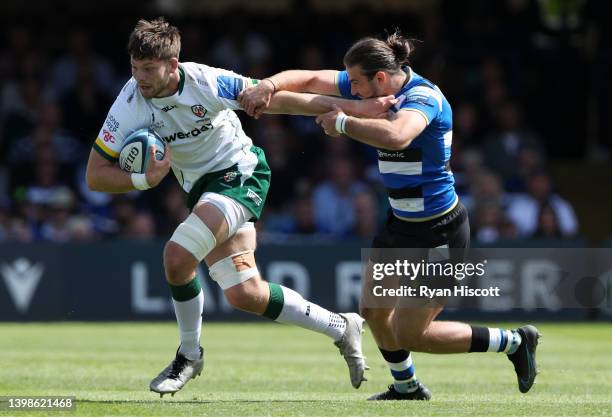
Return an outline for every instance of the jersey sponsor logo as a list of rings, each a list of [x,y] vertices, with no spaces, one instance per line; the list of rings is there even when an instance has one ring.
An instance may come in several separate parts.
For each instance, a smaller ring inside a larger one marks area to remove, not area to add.
[[[194,115],[195,115],[199,118],[204,118],[205,114],[206,116],[207,110],[200,104],[195,105],[191,106],[191,109]]]
[[[381,150],[377,150],[378,156],[379,161],[398,162],[420,162],[422,159],[422,149],[417,148],[404,149],[406,150],[392,152],[388,151]]]
[[[115,133],[119,127],[119,124],[113,115],[109,114],[105,122],[106,127],[107,127],[110,132]]]
[[[115,139],[113,135],[106,129],[103,129],[103,140],[106,142],[115,143]]]
[[[251,199],[257,206],[260,206],[263,202],[263,201],[253,190],[249,189],[247,189],[247,197]]]
[[[164,107],[163,106],[162,111],[167,112],[171,111],[171,110],[176,108],[178,106],[176,105],[169,105]]]
[[[174,141],[178,139],[185,139],[198,136],[203,133],[213,128],[212,122],[208,122],[200,127],[196,127],[192,130],[187,132],[174,132],[173,134],[163,137],[164,141],[169,143]]]

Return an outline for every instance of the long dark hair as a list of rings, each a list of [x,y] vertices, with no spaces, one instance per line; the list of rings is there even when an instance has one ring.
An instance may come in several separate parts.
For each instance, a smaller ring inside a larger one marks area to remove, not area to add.
[[[398,28],[393,33],[387,36],[386,40],[383,40],[371,37],[364,38],[356,42],[346,53],[343,60],[346,67],[351,67],[356,65],[360,65],[364,75],[371,79],[378,71],[383,71],[391,73],[397,73],[405,66],[409,64],[409,57],[414,49],[414,41],[403,37]]]

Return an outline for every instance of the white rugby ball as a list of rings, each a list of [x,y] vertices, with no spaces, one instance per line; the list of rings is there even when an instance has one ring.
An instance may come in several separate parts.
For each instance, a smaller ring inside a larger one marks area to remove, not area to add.
[[[145,173],[147,165],[150,156],[149,149],[150,145],[155,147],[155,158],[159,160],[163,159],[165,153],[164,142],[160,136],[156,132],[149,128],[144,128],[136,131],[129,135],[124,142],[119,155],[119,166],[126,171],[136,173]]]

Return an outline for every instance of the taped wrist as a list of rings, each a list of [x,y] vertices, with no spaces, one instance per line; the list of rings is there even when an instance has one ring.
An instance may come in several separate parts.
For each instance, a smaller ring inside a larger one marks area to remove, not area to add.
[[[345,131],[346,123],[348,117],[347,115],[343,113],[339,113],[337,117],[336,118],[335,124],[335,128],[339,133],[346,134],[346,129]]]
[[[142,173],[132,173],[131,175],[131,179],[132,183],[136,189],[141,190],[146,190],[151,188],[146,178],[146,174]]]

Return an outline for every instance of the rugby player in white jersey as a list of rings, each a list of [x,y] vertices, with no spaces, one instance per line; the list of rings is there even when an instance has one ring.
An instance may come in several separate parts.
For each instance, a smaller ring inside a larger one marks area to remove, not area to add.
[[[90,189],[103,192],[118,193],[149,189],[158,185],[171,169],[182,187],[188,194],[188,205],[191,213],[177,228],[164,249],[163,258],[166,279],[169,285],[180,332],[180,344],[174,359],[150,384],[150,389],[161,394],[177,392],[191,379],[200,374],[203,368],[203,350],[200,345],[203,295],[195,270],[202,259],[208,264],[210,275],[220,286],[230,304],[239,309],[324,334],[331,337],[348,364],[352,386],[358,388],[364,379],[365,362],[361,349],[362,318],[354,313],[336,314],[304,299],[294,290],[262,280],[255,263],[256,234],[253,222],[261,215],[270,182],[270,171],[262,149],[254,147],[233,110],[242,109],[237,100],[239,93],[258,82],[231,72],[195,63],[179,63],[180,37],[178,30],[161,19],[139,21],[130,36],[128,46],[133,77],[127,82],[112,106],[91,151],[87,168],[87,182]],[[330,111],[335,103],[354,115],[370,116],[385,112],[393,101],[393,97],[362,102],[288,93],[276,94],[267,111],[312,115]],[[146,127],[154,129],[166,142],[166,155],[159,161],[152,156],[144,174],[131,174],[120,169],[116,162],[124,140],[133,131]]]

